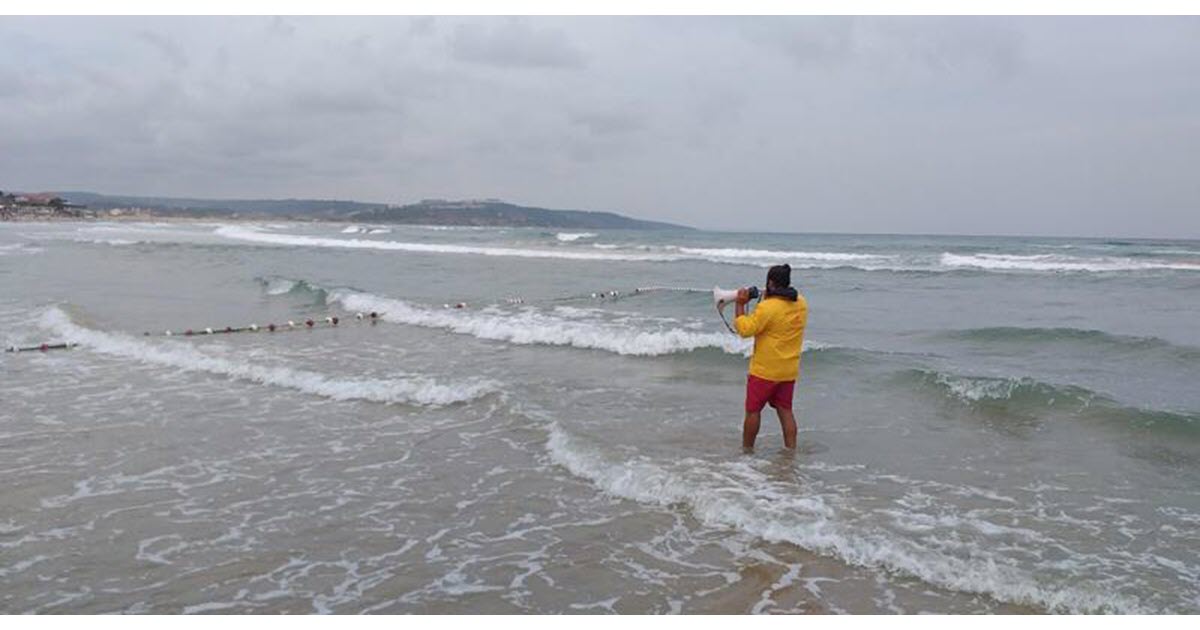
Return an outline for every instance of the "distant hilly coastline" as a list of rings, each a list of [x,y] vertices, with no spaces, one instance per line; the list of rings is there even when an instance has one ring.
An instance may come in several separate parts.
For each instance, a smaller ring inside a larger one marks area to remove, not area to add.
[[[133,216],[203,218],[281,219],[463,226],[560,228],[571,229],[692,230],[687,226],[638,219],[611,212],[552,209],[518,205],[494,199],[452,201],[439,199],[430,199],[407,205],[396,205],[350,201],[302,199],[278,199],[256,200],[182,198],[109,195],[82,191],[66,191],[51,193],[75,206],[87,206],[85,216],[106,217]]]

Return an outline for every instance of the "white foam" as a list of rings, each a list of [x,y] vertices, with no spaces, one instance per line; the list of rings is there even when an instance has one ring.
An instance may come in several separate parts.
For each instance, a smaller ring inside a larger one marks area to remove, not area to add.
[[[104,245],[119,246],[123,246],[139,244],[140,241],[125,239],[102,239],[80,238],[73,238],[74,242]]]
[[[562,232],[555,235],[557,240],[564,242],[572,242],[583,239],[594,238],[598,234],[587,232],[576,233]]]
[[[745,259],[758,261],[765,260],[784,262],[789,261],[817,261],[837,263],[847,263],[885,260],[889,257],[876,255],[836,252],[777,251],[771,250],[728,248],[703,248],[677,247],[678,251],[687,254],[701,257],[732,260]]]
[[[967,402],[978,402],[992,400],[1009,400],[1024,382],[1017,379],[1012,379],[977,377],[957,377],[938,372],[935,377],[935,382],[943,386],[955,397]]]
[[[497,390],[497,384],[487,381],[470,381],[452,386],[440,384],[424,376],[406,376],[402,378],[361,380],[333,378],[313,372],[283,367],[271,367],[206,355],[190,345],[180,342],[148,343],[120,333],[109,333],[88,329],[75,324],[60,308],[52,307],[42,315],[41,325],[59,335],[65,340],[103,354],[136,360],[145,363],[221,375],[248,381],[293,389],[306,393],[341,401],[348,400],[426,405],[445,405],[472,400]]]
[[[573,313],[574,317],[560,317],[528,309],[514,312],[435,309],[413,305],[399,300],[344,290],[329,292],[328,299],[352,311],[365,312],[378,312],[385,321],[446,330],[479,338],[525,345],[550,345],[602,350],[623,355],[656,356],[712,348],[733,354],[746,355],[750,349],[750,343],[727,332],[697,332],[673,328],[654,330],[640,330],[627,324],[579,319],[580,313]]]
[[[238,607],[235,602],[207,602],[199,604],[186,606],[181,613],[188,615],[225,610]]]
[[[983,593],[1008,602],[1046,607],[1050,611],[1141,613],[1138,601],[1083,584],[1051,584],[1039,579],[1033,574],[981,548],[963,558],[923,546],[919,538],[904,538],[881,531],[860,531],[839,521],[837,511],[827,506],[819,496],[802,496],[794,488],[784,492],[771,492],[770,483],[760,474],[753,477],[745,464],[735,463],[736,471],[719,471],[704,462],[686,461],[680,469],[696,471],[690,475],[674,472],[641,457],[610,462],[599,451],[587,447],[552,422],[546,447],[553,461],[615,496],[658,505],[684,505],[702,522],[713,527],[731,527],[772,542],[786,542],[858,566],[886,569],[910,575],[938,586],[964,592]]]
[[[904,270],[910,268],[885,264],[871,264],[870,261],[885,261],[884,257],[861,254],[818,252],[775,252],[759,250],[682,248],[671,246],[653,248],[646,246],[621,246],[595,243],[597,251],[580,250],[563,248],[545,249],[381,240],[367,240],[348,238],[333,238],[266,232],[255,228],[238,225],[227,225],[216,228],[214,234],[226,238],[269,245],[377,250],[440,254],[480,255],[485,256],[592,261],[663,262],[698,260],[722,264],[745,265],[764,267],[780,260],[790,260],[796,268],[824,268],[851,266],[866,270]]]
[[[289,293],[299,284],[293,280],[282,278],[272,278],[267,282],[266,293],[269,295],[283,295]]]
[[[43,249],[35,246],[31,246],[23,243],[0,245],[0,256],[30,254],[42,253]]]
[[[1164,262],[1115,257],[1088,258],[1050,254],[1040,255],[1018,255],[984,254],[963,255],[948,253],[943,253],[939,259],[942,266],[956,268],[974,268],[992,271],[1092,272],[1111,272],[1161,270],[1175,270],[1200,271],[1200,263]]]
[[[388,228],[352,225],[341,230],[341,233],[346,234],[383,234],[390,233],[391,229]]]
[[[215,234],[226,238],[267,244],[330,248],[369,249],[425,253],[468,254],[489,256],[610,261],[668,261],[681,260],[680,256],[645,254],[604,253],[581,251],[548,250],[451,244],[421,243],[394,241],[374,241],[355,239],[339,239],[287,234],[269,233],[241,226],[223,226],[215,229]]]

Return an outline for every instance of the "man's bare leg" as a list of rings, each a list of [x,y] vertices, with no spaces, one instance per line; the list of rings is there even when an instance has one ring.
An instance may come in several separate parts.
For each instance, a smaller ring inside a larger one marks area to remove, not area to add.
[[[797,437],[797,426],[792,409],[776,409],[780,421],[783,434],[785,447],[789,449],[796,449]],[[756,424],[756,432],[757,430],[757,422]]]
[[[760,412],[752,412],[746,411],[743,430],[743,447],[747,449],[753,448],[760,426]]]

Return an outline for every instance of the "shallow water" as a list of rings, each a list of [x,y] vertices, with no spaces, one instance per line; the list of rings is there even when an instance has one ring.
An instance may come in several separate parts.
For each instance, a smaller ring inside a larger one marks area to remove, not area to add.
[[[473,229],[317,224],[0,224],[0,339],[6,346],[71,341],[75,350],[1,355],[0,362],[0,612],[1200,612],[1200,329],[1200,243],[1172,241]],[[705,293],[684,289],[761,283],[767,265],[786,260],[811,309],[797,402],[801,449],[790,455],[768,417],[754,454],[740,451],[740,407],[748,345],[726,332]],[[297,330],[188,337],[183,332],[290,321]],[[380,312],[378,324],[354,316]]]

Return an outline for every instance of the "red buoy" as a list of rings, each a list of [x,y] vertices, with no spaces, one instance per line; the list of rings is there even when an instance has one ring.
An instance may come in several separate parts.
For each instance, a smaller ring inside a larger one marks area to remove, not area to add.
[[[40,345],[40,351],[45,352],[49,349],[49,348],[48,344],[44,343]]]
[[[194,334],[192,330],[191,329],[187,329],[185,333],[186,336],[191,336]]]
[[[276,324],[270,323],[267,328],[269,332],[275,332],[276,328]]]
[[[313,320],[309,319],[305,321],[305,325],[310,328],[311,328],[315,325],[314,324]]]
[[[331,322],[334,326],[338,325],[339,321],[339,317],[333,316]]]

